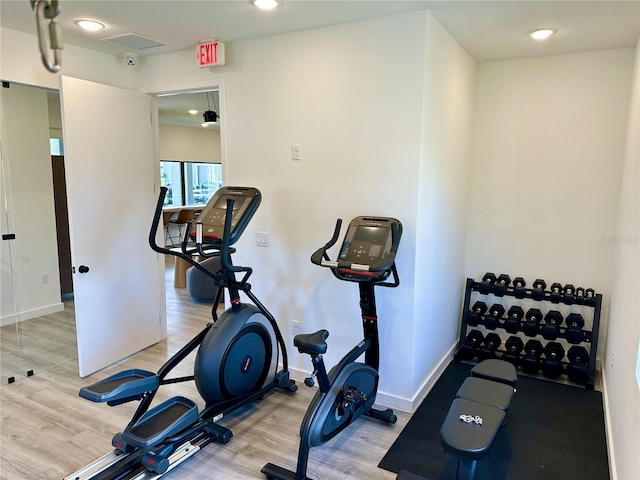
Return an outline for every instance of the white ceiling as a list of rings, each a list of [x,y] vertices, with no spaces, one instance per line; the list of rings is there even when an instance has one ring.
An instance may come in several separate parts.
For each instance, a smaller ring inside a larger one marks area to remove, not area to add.
[[[479,62],[635,46],[640,36],[640,0],[617,1],[613,0],[599,1],[579,0],[477,1],[367,0],[284,0],[280,7],[271,11],[262,11],[254,7],[249,0],[153,0],[134,1],[124,0],[59,0],[63,42],[115,55],[130,51],[141,57],[194,48],[202,40],[215,39],[225,43],[426,9],[430,12],[469,53]],[[29,0],[0,0],[0,26],[34,34],[37,28]],[[142,50],[124,47],[101,38],[131,33],[162,42],[167,45]],[[538,27],[550,27],[559,31],[546,42],[535,42],[524,34]],[[84,32],[72,22],[82,18],[94,19],[106,24],[106,28],[96,33]],[[174,104],[180,97],[171,99]]]

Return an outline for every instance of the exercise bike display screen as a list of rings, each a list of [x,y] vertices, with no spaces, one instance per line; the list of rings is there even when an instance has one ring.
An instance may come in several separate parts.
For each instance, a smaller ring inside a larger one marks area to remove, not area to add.
[[[260,204],[261,194],[256,188],[248,187],[221,187],[213,196],[194,222],[190,235],[195,241],[195,223],[202,223],[202,242],[208,244],[216,244],[222,240],[227,209],[227,199],[234,200],[231,222],[231,231],[230,246],[237,241]]]
[[[386,240],[388,235],[389,229],[385,228],[365,226],[359,226],[356,231],[355,240],[370,243],[384,244]]]
[[[379,260],[390,254],[392,243],[390,223],[391,219],[387,219],[367,217],[359,217],[351,221],[341,249],[339,257],[341,261],[347,261],[362,264],[368,264],[373,261]]]

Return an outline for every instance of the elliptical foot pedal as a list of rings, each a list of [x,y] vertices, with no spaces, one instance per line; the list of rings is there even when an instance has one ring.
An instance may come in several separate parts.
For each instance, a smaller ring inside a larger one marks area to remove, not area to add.
[[[183,397],[174,397],[167,400],[161,404],[150,410],[144,415],[133,425],[126,429],[122,434],[122,438],[126,443],[139,448],[151,447],[165,438],[178,433],[196,423],[199,419],[199,415],[197,406],[193,401]]]
[[[144,394],[156,390],[159,385],[159,377],[154,373],[148,371],[137,369],[133,369],[120,372],[93,384],[80,389],[79,396],[87,400],[95,402],[107,402],[111,405],[115,405],[129,401],[142,398]]]

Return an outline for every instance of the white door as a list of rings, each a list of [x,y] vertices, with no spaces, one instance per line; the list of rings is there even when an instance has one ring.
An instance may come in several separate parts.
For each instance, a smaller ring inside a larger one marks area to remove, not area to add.
[[[86,376],[167,337],[161,261],[148,245],[149,231],[156,202],[158,170],[151,114],[152,99],[144,94],[73,78],[61,76],[61,99],[72,260],[74,268],[74,288],[79,368],[80,376]]]

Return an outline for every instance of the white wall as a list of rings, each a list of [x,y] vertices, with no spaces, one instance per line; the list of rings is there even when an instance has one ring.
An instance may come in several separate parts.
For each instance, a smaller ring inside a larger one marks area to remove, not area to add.
[[[62,310],[63,306],[61,302],[51,160],[49,149],[49,130],[47,94],[45,90],[26,87],[19,85],[13,85],[0,91],[2,101],[0,135],[4,168],[9,177],[6,184],[9,206],[6,226],[3,210],[2,233],[16,233],[16,240],[11,242],[11,252],[3,242],[2,257],[2,303],[0,318],[2,324],[28,319]],[[41,274],[48,275],[48,283],[42,283]]]
[[[422,139],[419,176],[418,209],[418,228],[416,245],[414,315],[411,360],[414,369],[411,388],[413,404],[415,408],[449,361],[451,350],[458,337],[461,299],[464,293],[464,277],[469,171],[470,141],[472,129],[476,63],[440,25],[429,15],[427,21],[427,30],[424,72],[424,87]],[[395,337],[396,344],[401,345],[403,340]]]
[[[639,226],[640,214],[639,208],[640,158],[640,42],[636,45],[632,95],[626,133],[626,143],[619,200],[617,225],[611,246],[614,258],[612,278],[610,318],[606,345],[603,375],[612,479],[629,480],[640,478],[640,458],[638,454],[638,437],[640,433],[640,379],[636,369],[640,362],[640,303],[638,297],[640,290],[640,230]]]
[[[484,63],[478,66],[477,103],[471,177],[466,274],[478,279],[487,271],[525,277],[530,284],[537,278],[544,278],[548,285],[555,282],[593,288],[604,295],[601,337],[606,324],[608,306],[611,295],[611,266],[613,259],[613,246],[609,240],[615,234],[619,192],[633,60],[633,48]]]
[[[424,51],[425,17],[422,13],[268,38],[234,45],[234,54],[242,56],[242,71],[226,76],[228,168],[229,182],[254,185],[263,190],[263,203],[244,242],[243,259],[255,268],[254,289],[281,322],[285,337],[290,341],[289,320],[300,320],[301,330],[311,332],[324,327],[331,332],[326,360],[331,366],[362,337],[357,285],[340,283],[327,271],[311,265],[309,255],[330,238],[337,217],[347,222],[357,215],[393,216],[401,220],[405,229],[397,263],[402,285],[396,289],[377,289],[381,346],[380,389],[383,394],[409,396],[412,370],[404,360],[403,343],[411,335],[413,316],[410,307],[413,302],[418,168]],[[269,249],[251,248],[253,230],[269,231]],[[310,372],[310,360],[290,347],[293,368]],[[302,144],[302,161],[292,162],[290,151],[292,143]]]
[[[237,259],[254,267],[253,290],[279,320],[286,339],[291,346],[290,320],[300,320],[302,332],[326,328],[331,332],[327,362],[334,363],[362,336],[356,285],[337,282],[329,273],[310,264],[309,256],[331,236],[336,217],[347,221],[360,214],[394,216],[401,220],[405,229],[398,259],[401,287],[377,291],[381,337],[381,378],[379,400],[400,408],[412,409],[416,388],[453,343],[459,309],[465,234],[466,177],[457,170],[463,169],[469,125],[474,62],[426,11],[404,15],[235,43],[228,50],[228,65],[217,69],[197,69],[189,51],[150,58],[145,65],[141,90],[152,92],[220,84],[224,122],[222,144],[227,160],[227,183],[255,185],[263,192],[263,202],[239,246]],[[428,326],[414,308],[427,310],[426,299],[415,301],[437,277],[422,270],[419,291],[415,286],[416,249],[420,242],[422,259],[436,263],[440,272],[446,270],[445,290],[436,295],[451,326],[440,335],[427,334]],[[311,363],[289,347],[293,369],[308,373]],[[255,248],[254,231],[269,232],[269,248]],[[429,245],[448,243],[452,238],[459,242],[444,256]],[[291,144],[302,144],[302,161],[291,161]],[[442,212],[462,215],[444,225],[438,223]],[[411,338],[421,352],[415,357],[405,344]],[[441,173],[441,185],[431,178]]]
[[[0,79],[9,80],[13,82],[58,89],[59,85],[59,75],[65,75],[124,88],[135,88],[134,81],[138,73],[135,69],[126,66],[121,58],[66,44],[62,54],[62,70],[57,74],[50,74],[42,64],[36,36],[5,28],[0,28]]]
[[[160,160],[166,160],[221,163],[221,157],[220,134],[219,130],[213,130],[193,128],[173,125],[160,124],[159,129],[159,144]]]

